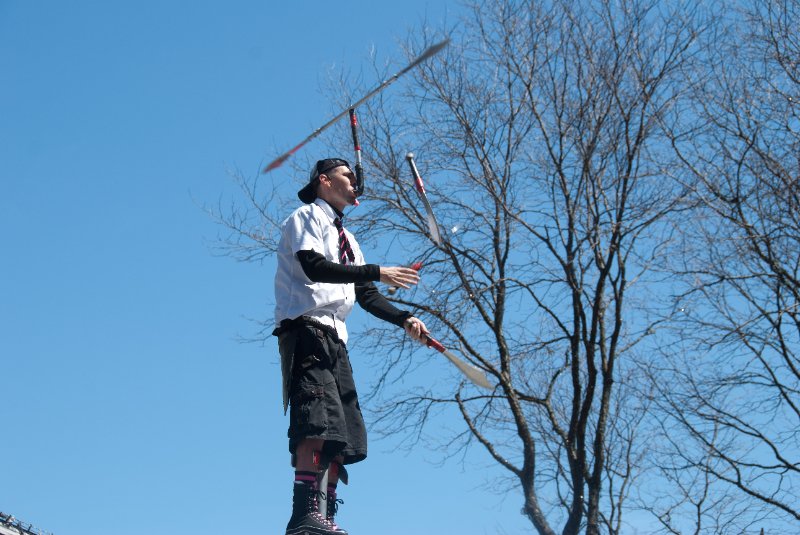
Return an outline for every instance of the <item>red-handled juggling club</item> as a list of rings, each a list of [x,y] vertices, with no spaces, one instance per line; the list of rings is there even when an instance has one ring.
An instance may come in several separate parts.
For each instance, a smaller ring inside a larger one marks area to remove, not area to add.
[[[426,212],[429,231],[434,242],[438,245],[442,245],[441,235],[431,206],[428,200],[422,179],[417,169],[414,159],[414,154],[410,152],[406,156],[406,160],[408,161],[418,194],[424,205]]]
[[[423,265],[423,262],[419,261],[415,262],[409,266],[412,269],[418,272],[419,272]],[[387,291],[388,291],[389,295],[393,295],[401,288],[397,286],[392,286],[390,287],[389,287]]]
[[[460,359],[455,355],[444,347],[441,343],[427,335],[426,338],[426,345],[442,353],[475,385],[491,390],[492,386],[484,372],[471,364]]]
[[[428,48],[408,65],[394,75],[380,83],[378,86],[320,127],[313,132],[297,145],[268,164],[263,171],[265,173],[279,167],[303,146],[316,137],[341,118],[349,113],[349,109],[354,109],[387,87],[395,81],[401,76],[421,63],[439,52],[449,43],[449,38]]]

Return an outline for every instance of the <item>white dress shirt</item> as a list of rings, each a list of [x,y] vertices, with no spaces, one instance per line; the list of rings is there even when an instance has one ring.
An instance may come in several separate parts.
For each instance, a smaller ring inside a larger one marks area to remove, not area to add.
[[[282,223],[280,240],[277,252],[278,259],[275,280],[275,320],[278,325],[283,319],[294,319],[304,314],[335,328],[340,339],[346,343],[349,336],[344,322],[355,302],[355,284],[313,282],[306,276],[296,255],[300,250],[313,250],[332,262],[339,263],[338,231],[333,222],[337,215],[333,208],[322,199],[316,199],[314,203],[301,206]],[[344,229],[355,256],[354,265],[364,265],[365,261],[359,246],[353,235]]]

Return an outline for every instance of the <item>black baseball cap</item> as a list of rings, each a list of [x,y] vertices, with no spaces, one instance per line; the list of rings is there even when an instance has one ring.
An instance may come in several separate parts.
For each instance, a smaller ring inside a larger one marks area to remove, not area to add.
[[[352,171],[350,164],[346,160],[339,158],[328,158],[326,159],[318,160],[312,168],[311,171],[308,184],[301,189],[298,193],[300,200],[308,204],[313,202],[317,196],[316,192],[316,188],[319,176],[334,168],[341,166],[345,166]]]

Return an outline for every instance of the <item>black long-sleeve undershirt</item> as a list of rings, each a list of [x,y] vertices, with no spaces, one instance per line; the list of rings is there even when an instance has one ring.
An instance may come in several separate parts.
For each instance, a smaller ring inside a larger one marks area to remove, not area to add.
[[[380,268],[377,264],[353,265],[343,265],[329,261],[322,255],[312,250],[301,250],[296,255],[302,268],[307,277],[313,282],[334,283],[344,284],[355,283],[356,302],[365,310],[378,318],[402,327],[407,318],[412,317],[409,312],[398,309],[381,294],[373,282],[380,280]]]
[[[297,257],[306,276],[313,282],[334,283],[360,283],[380,280],[380,268],[377,264],[354,265],[345,265],[332,262],[326,259],[323,255],[312,250],[301,250],[296,253]]]

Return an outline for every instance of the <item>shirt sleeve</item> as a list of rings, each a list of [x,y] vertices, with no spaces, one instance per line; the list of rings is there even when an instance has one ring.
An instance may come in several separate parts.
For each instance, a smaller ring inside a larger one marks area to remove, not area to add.
[[[396,325],[402,327],[407,319],[413,315],[410,312],[401,310],[397,308],[383,296],[372,282],[362,282],[355,285],[356,300],[363,309],[378,318]]]
[[[289,244],[292,254],[296,254],[298,251],[305,250],[324,251],[324,236],[319,218],[315,217],[312,209],[309,204],[309,208],[305,210],[299,210],[293,214],[291,218],[286,221],[286,226],[284,231],[289,238]]]
[[[300,250],[296,255],[305,274],[312,282],[333,283],[362,283],[380,280],[380,267],[375,264],[353,265],[344,265],[329,261],[321,254],[312,250]]]

